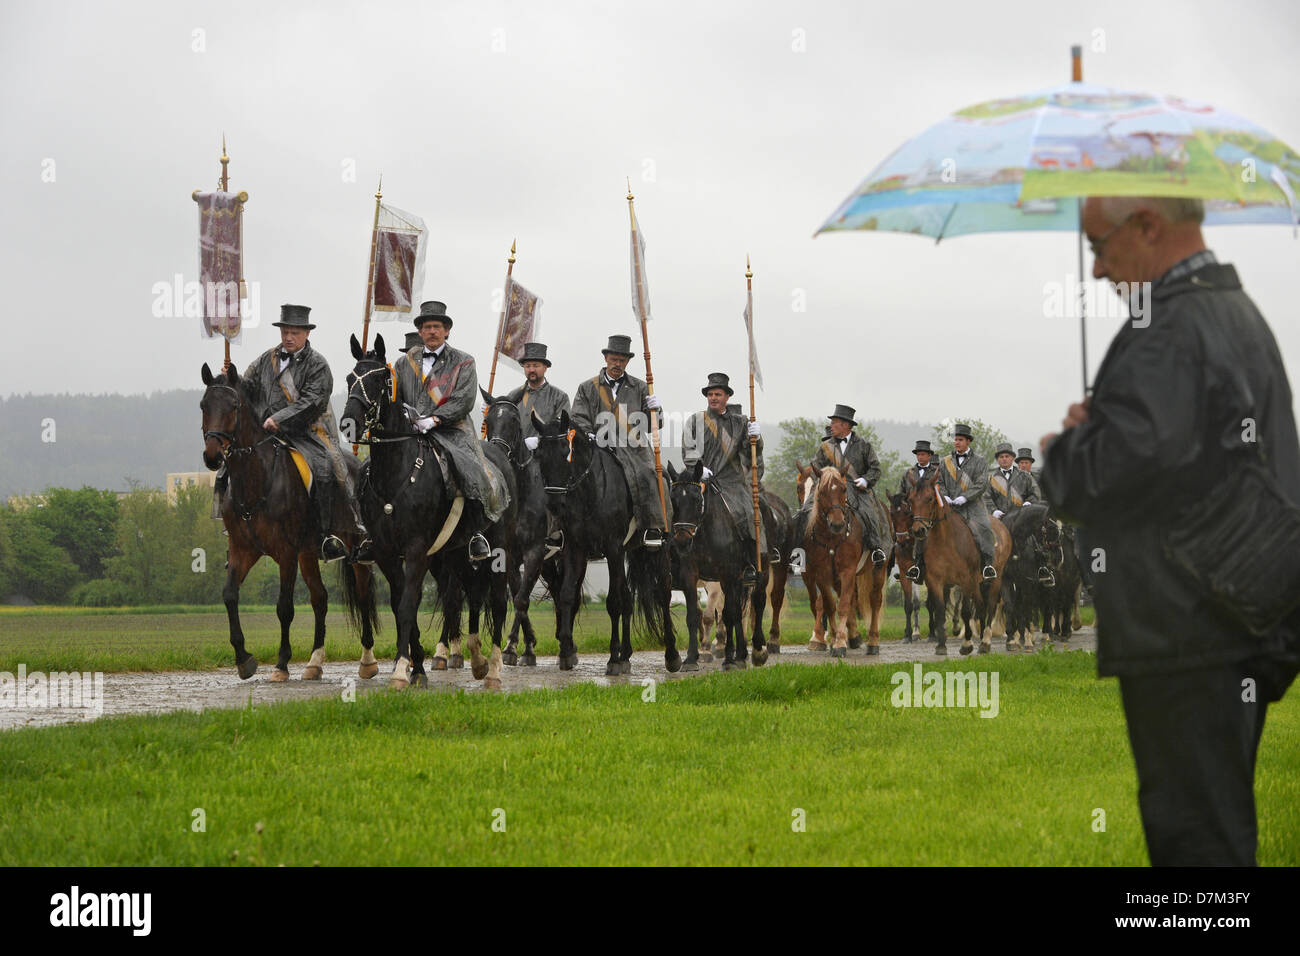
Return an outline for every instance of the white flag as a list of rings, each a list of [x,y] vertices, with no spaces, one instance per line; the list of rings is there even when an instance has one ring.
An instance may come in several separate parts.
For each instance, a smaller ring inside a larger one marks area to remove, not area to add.
[[[427,250],[428,232],[421,218],[382,203],[374,240],[374,253],[371,321],[398,320],[413,320],[423,292],[425,255]]]
[[[644,257],[645,245],[644,237],[632,211],[632,225],[630,255],[631,261],[631,287],[634,315],[638,322],[650,320],[651,316]]]
[[[762,388],[763,384],[761,369],[759,363],[753,331],[752,316],[752,299],[748,299],[743,315],[748,335],[749,345],[749,357],[750,367],[756,383]]]

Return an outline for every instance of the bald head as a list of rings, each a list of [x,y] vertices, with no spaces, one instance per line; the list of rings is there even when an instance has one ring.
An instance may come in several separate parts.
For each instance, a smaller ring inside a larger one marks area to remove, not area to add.
[[[1145,282],[1155,282],[1173,265],[1206,247],[1201,231],[1204,209],[1201,200],[1169,197],[1089,197],[1084,205],[1082,225],[1095,256],[1093,277],[1107,279],[1126,288]]]

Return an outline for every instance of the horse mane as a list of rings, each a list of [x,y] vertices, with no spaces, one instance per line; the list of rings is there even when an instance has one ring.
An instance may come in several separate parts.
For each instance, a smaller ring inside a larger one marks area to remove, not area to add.
[[[829,467],[823,470],[813,489],[813,501],[809,519],[809,525],[814,528],[819,520],[820,492],[824,487],[828,487],[839,474],[838,470]]]

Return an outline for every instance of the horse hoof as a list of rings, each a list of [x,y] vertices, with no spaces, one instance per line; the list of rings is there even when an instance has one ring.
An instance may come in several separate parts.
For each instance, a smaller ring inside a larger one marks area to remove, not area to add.
[[[746,659],[741,659],[739,658],[734,661],[734,665],[735,669],[747,669],[748,663]]]
[[[412,678],[411,686],[418,688],[426,688],[429,686],[429,682],[427,674],[423,673],[419,673]]]
[[[991,652],[991,646],[990,642],[981,642],[979,646],[979,654],[987,654]]]
[[[964,656],[970,655],[974,651],[973,645],[967,644],[963,644],[960,649],[960,653]]]
[[[761,667],[767,662],[768,652],[766,648],[753,650],[752,657],[753,662],[756,667]]]
[[[620,661],[614,661],[608,663],[605,672],[606,676],[616,676],[623,673]]]
[[[738,668],[738,664],[734,661],[728,661],[724,660],[722,664],[722,671],[730,671]]]
[[[448,669],[448,663],[446,658],[436,657],[433,660],[432,669],[436,671],[444,671]]]
[[[537,667],[537,660],[535,656],[532,652],[526,652],[520,659],[519,663],[524,666],[531,667]]]
[[[362,679],[370,679],[376,676],[379,670],[379,664],[377,662],[368,664],[364,663],[359,666],[359,677]]]
[[[710,651],[705,650],[700,652],[698,658],[700,662],[712,663],[715,659],[713,655]]]
[[[936,643],[935,650],[935,655],[947,656],[948,650],[945,643]]]
[[[683,662],[682,665],[681,670],[685,672],[696,672],[700,671],[699,658],[693,659],[688,656]]]
[[[626,675],[630,675],[632,671],[632,667],[630,659],[624,659],[621,663],[621,672]]]
[[[860,636],[855,636],[848,639],[848,647],[851,649],[859,649],[862,645],[862,641]]]
[[[258,663],[255,657],[249,655],[243,662],[238,664],[237,670],[240,678],[245,680],[251,678],[256,672],[258,668]]]
[[[781,654],[781,646],[778,640],[769,640],[766,646],[770,654]]]
[[[808,649],[813,652],[825,652],[828,650],[828,646],[824,643],[813,640],[809,642]]]
[[[287,670],[278,667],[273,670],[272,674],[269,678],[270,682],[285,682],[289,680],[289,674]]]
[[[905,635],[903,639],[903,643],[909,644],[914,642],[914,638],[910,635]]]
[[[576,652],[568,656],[561,655],[559,659],[559,666],[561,670],[572,670],[578,665],[578,656]]]
[[[389,686],[391,690],[398,691],[406,689],[409,685],[409,681],[405,678],[395,676],[391,677]]]
[[[462,669],[464,666],[464,659],[462,655],[458,654],[452,654],[448,660],[448,665],[449,669]]]
[[[488,660],[484,658],[479,662],[471,662],[471,670],[475,680],[483,680],[488,671]]]
[[[485,690],[500,692],[502,689],[502,681],[498,678],[486,677],[483,684]]]
[[[880,653],[880,648],[878,644],[867,644],[866,653],[869,656],[878,656]]]
[[[518,662],[516,652],[512,651],[504,651],[502,657],[502,664],[509,666],[516,666]]]
[[[830,657],[840,659],[847,657],[847,648],[841,647],[834,647],[830,649]]]
[[[305,668],[301,679],[307,681],[317,681],[322,679],[323,673],[322,668],[312,665]]]
[[[665,661],[666,670],[670,673],[675,673],[681,670],[682,666],[682,659],[675,649],[670,654],[666,654]],[[627,662],[629,666],[629,674],[630,672],[630,662]]]

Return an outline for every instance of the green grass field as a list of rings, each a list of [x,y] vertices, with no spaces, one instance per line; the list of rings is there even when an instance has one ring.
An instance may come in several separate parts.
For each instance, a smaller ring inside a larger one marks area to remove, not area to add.
[[[351,703],[330,699],[243,710],[126,718],[0,734],[0,865],[626,864],[1146,865],[1133,770],[1115,681],[1097,681],[1092,654],[1044,652],[1031,658],[988,658],[948,662],[939,669],[998,671],[1000,715],[982,720],[973,709],[903,709],[890,706],[892,666],[783,666],[659,683],[650,702],[641,686],[602,688],[590,685],[496,696],[417,692],[366,694]],[[1294,694],[1272,710],[1257,773],[1262,865],[1300,865],[1300,751],[1284,744],[1300,738],[1300,704]],[[1097,809],[1105,812],[1105,832],[1094,831]]]
[[[15,672],[21,662],[30,671],[100,671],[107,672],[234,668],[225,609],[176,607],[135,609],[0,608],[0,671]],[[273,607],[244,607],[240,612],[248,649],[263,663],[274,663],[279,648],[279,626]],[[574,630],[580,652],[608,652],[608,619],[603,603],[585,605]],[[331,608],[327,621],[326,654],[332,660],[355,660],[361,655],[360,643],[340,608]],[[812,619],[804,592],[794,592],[782,621],[783,643],[806,643],[811,633]],[[530,614],[538,634],[538,655],[555,656],[559,651],[554,635],[554,611],[549,602],[535,604]],[[312,627],[311,607],[298,607],[291,631],[294,661],[301,665],[310,654]],[[395,656],[394,626],[389,608],[380,611],[381,627],[374,650],[381,661]],[[882,640],[896,640],[903,636],[904,616],[899,607],[887,607],[881,630]],[[679,647],[686,645],[685,610],[674,608]],[[428,632],[431,614],[424,610],[419,619],[431,653],[438,632]],[[633,633],[634,648],[647,650],[650,644]],[[1084,624],[1092,622],[1092,608],[1083,608]]]

